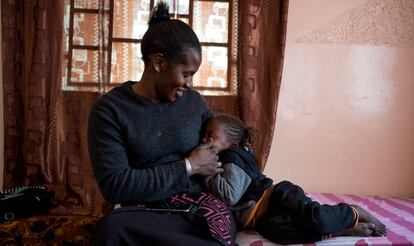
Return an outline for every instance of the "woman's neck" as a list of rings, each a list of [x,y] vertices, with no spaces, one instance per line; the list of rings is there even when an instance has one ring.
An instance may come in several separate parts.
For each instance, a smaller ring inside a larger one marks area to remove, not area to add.
[[[132,86],[133,91],[140,96],[141,96],[151,101],[156,104],[157,104],[161,103],[155,89],[154,84],[155,83],[152,77],[153,76],[148,76],[145,72],[142,76],[140,81]]]

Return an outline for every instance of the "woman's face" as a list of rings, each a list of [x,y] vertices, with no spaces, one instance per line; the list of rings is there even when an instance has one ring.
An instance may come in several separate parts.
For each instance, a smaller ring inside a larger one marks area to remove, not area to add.
[[[160,70],[157,74],[158,78],[156,80],[155,89],[160,101],[169,102],[175,101],[179,97],[183,94],[186,89],[191,89],[193,81],[193,76],[198,70],[201,63],[201,54],[194,49],[188,49],[183,52],[182,62],[173,64],[165,62],[164,68],[162,65]]]
[[[230,147],[232,145],[228,139],[227,136],[227,129],[226,125],[222,122],[218,120],[214,119],[213,119],[208,122],[202,142],[205,144],[210,144],[211,148],[215,149],[219,152]]]

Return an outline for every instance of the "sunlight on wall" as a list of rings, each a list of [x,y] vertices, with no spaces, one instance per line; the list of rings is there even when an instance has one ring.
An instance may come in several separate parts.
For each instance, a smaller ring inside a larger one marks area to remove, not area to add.
[[[353,79],[349,85],[348,89],[351,96],[348,98],[350,104],[354,107],[356,111],[361,111],[361,114],[368,114],[372,115],[379,114],[387,114],[390,110],[392,103],[394,93],[393,88],[394,84],[392,80],[396,78],[386,75],[392,74],[396,60],[396,52],[392,49],[387,49],[380,52],[374,47],[358,46],[351,50],[349,57],[353,62],[352,65]]]

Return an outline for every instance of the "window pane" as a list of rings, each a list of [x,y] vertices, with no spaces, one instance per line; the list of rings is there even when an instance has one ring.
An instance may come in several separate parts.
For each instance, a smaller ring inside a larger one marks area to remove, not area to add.
[[[111,83],[120,83],[124,82],[128,80],[138,81],[140,79],[144,69],[144,64],[141,58],[140,44],[134,43],[121,43],[113,42],[112,56],[111,77]]]
[[[194,86],[225,88],[227,87],[227,72],[228,62],[227,47],[202,47],[202,62],[201,66],[197,72],[194,77]]]
[[[73,40],[73,45],[98,45],[99,40],[98,23],[98,15],[91,13],[74,13]]]
[[[223,2],[212,2],[194,1],[193,24],[193,28],[199,38],[201,42],[208,42],[227,43],[228,39],[228,23],[229,3]]]
[[[69,30],[70,14],[70,1],[68,0],[66,0],[65,11],[64,22],[65,40],[64,50],[65,54],[67,54],[69,47],[69,38],[70,38],[69,34]]]
[[[75,8],[93,9],[98,9],[99,4],[99,0],[75,0]]]
[[[73,49],[72,58],[71,81],[72,82],[98,82],[98,52],[93,50],[89,50]]]
[[[168,1],[164,1],[169,5],[169,12],[172,14],[177,14],[175,13],[182,14],[189,14],[189,0],[166,0]]]
[[[141,39],[143,35],[148,28],[148,22],[150,9],[149,8],[150,4],[150,0],[115,0],[114,5],[114,14],[113,37],[124,38]]]
[[[189,19],[187,18],[177,18],[182,21],[188,25],[189,25]]]

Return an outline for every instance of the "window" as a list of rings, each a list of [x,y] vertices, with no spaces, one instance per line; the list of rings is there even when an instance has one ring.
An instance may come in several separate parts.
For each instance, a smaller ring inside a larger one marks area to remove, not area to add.
[[[205,95],[235,95],[237,91],[237,40],[238,0],[168,0],[171,17],[180,19],[190,25],[194,30],[199,38],[202,45],[203,61],[201,66],[194,78],[194,88],[198,90]],[[140,44],[144,33],[147,29],[147,24],[150,12],[157,0],[108,0],[104,7],[105,11],[109,16],[108,21],[108,30],[105,34],[108,50],[107,59],[109,80],[104,82],[109,88],[128,80],[139,81],[144,68],[144,64],[141,58]],[[66,68],[63,73],[62,88],[69,91],[99,91],[99,62],[102,58],[99,54],[99,0],[66,0],[65,27],[66,32],[65,47],[65,56]]]

